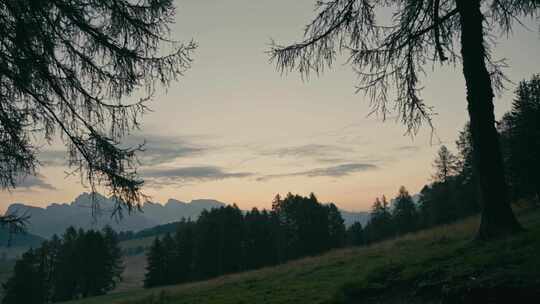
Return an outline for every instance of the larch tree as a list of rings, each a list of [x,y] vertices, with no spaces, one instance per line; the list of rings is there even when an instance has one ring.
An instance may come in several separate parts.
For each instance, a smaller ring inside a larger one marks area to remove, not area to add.
[[[169,39],[169,27],[175,18],[175,8],[172,0],[98,0],[94,1],[76,0],[0,0],[0,189],[14,189],[24,176],[35,175],[39,165],[38,155],[39,149],[34,139],[44,139],[49,144],[56,138],[61,138],[67,147],[67,164],[81,176],[81,181],[94,191],[100,186],[106,187],[117,200],[117,212],[126,208],[130,210],[139,207],[144,196],[140,189],[144,182],[138,175],[136,154],[142,147],[121,145],[120,140],[132,130],[139,127],[141,115],[148,111],[147,103],[153,96],[157,85],[168,85],[182,75],[191,66],[191,55],[196,46],[194,42],[182,43]],[[2,217],[0,223],[15,224],[12,218]],[[140,95],[141,99],[126,101],[125,97]]]
[[[434,160],[433,165],[435,172],[432,177],[434,181],[444,183],[448,181],[448,178],[459,173],[459,161],[457,157],[444,145],[442,145],[437,153],[437,156]]]
[[[482,204],[482,218],[477,238],[487,239],[510,234],[521,230],[509,203],[503,165],[495,123],[493,99],[495,89],[501,89],[505,78],[500,69],[500,64],[491,57],[488,37],[498,30],[510,35],[513,23],[520,22],[521,17],[538,17],[540,2],[536,0],[333,0],[317,2],[318,14],[306,27],[303,41],[286,46],[279,45],[274,43],[270,51],[271,58],[281,73],[296,70],[307,78],[313,73],[318,74],[333,65],[339,53],[349,52],[349,62],[358,74],[359,83],[358,90],[365,92],[371,101],[373,112],[380,113],[385,118],[393,107],[397,112],[397,119],[406,125],[409,132],[414,133],[423,125],[432,126],[432,109],[421,97],[420,76],[426,72],[424,68],[430,63],[451,64],[461,62],[465,79],[467,102],[473,141],[474,167],[478,177],[480,200]],[[391,19],[381,23],[376,19],[389,11],[394,12]]]

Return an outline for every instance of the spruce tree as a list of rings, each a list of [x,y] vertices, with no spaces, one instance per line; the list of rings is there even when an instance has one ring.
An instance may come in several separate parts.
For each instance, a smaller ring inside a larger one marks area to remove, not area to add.
[[[165,249],[162,243],[158,237],[156,237],[153,242],[147,253],[147,262],[146,271],[144,282],[144,287],[148,288],[163,285],[166,279],[165,258]]]
[[[114,289],[121,280],[124,267],[122,257],[122,250],[119,244],[118,234],[109,226],[106,226],[102,231],[105,243],[106,256],[104,260],[104,283],[103,290],[107,292]]]
[[[501,130],[506,148],[506,158],[509,169],[509,175],[516,198],[527,197],[534,197],[540,201],[540,93],[540,74],[532,76],[530,80],[520,82],[515,93],[516,97],[512,105],[511,111],[503,118]]]
[[[175,279],[179,283],[188,281],[193,278],[194,275],[193,270],[195,242],[195,238],[194,223],[190,221],[183,220],[179,226],[175,237],[177,254],[176,255],[175,270],[176,274]]]
[[[324,206],[327,212],[328,220],[328,234],[329,236],[328,249],[339,248],[345,245],[346,232],[346,228],[342,217],[340,212],[334,203]]]
[[[44,304],[43,297],[45,293],[43,289],[43,278],[40,274],[39,269],[39,253],[35,250],[31,249],[23,254],[21,259],[17,261],[14,268],[13,275],[7,282],[3,284],[4,293],[4,297],[2,300],[2,304],[19,304],[23,303],[28,304]]]
[[[346,232],[347,238],[347,245],[352,246],[360,246],[365,244],[365,241],[364,230],[361,223],[359,222],[355,222],[348,228]]]
[[[161,241],[164,255],[163,256],[164,281],[160,285],[170,285],[176,283],[176,279],[178,270],[176,263],[178,260],[178,248],[176,243],[174,239],[170,233],[166,233],[164,237],[163,237]]]
[[[397,234],[403,234],[414,231],[417,227],[418,220],[416,207],[409,193],[404,186],[401,186],[398,194],[395,199],[394,204],[392,215],[394,229]]]
[[[384,194],[381,199],[377,198],[376,199],[372,206],[369,219],[365,229],[366,238],[368,242],[373,242],[381,240],[389,237],[393,235],[394,229],[392,221],[392,217],[388,203]]]

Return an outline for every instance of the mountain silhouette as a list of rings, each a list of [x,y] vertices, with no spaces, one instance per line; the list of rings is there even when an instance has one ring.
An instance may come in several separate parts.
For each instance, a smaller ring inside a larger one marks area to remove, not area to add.
[[[186,218],[196,219],[203,210],[224,206],[226,204],[215,200],[193,200],[191,204],[171,199],[164,205],[157,203],[145,203],[142,208],[142,212],[136,211],[120,219],[111,216],[114,205],[114,199],[95,193],[94,198],[98,208],[96,214],[92,218],[92,193],[83,193],[72,202],[68,204],[62,204],[54,203],[44,208],[37,207],[16,203],[9,206],[6,214],[16,213],[30,216],[28,231],[33,234],[43,237],[48,238],[55,234],[62,234],[68,226],[86,229],[100,229],[107,225],[118,231],[137,231]]]

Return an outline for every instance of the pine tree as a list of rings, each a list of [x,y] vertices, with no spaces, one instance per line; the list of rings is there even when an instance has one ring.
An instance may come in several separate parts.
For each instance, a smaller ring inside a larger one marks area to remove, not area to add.
[[[328,218],[328,228],[329,240],[328,249],[344,247],[346,235],[346,230],[344,222],[340,212],[334,204],[330,204],[325,206],[327,212]]]
[[[195,242],[195,238],[194,223],[190,221],[183,220],[179,225],[175,236],[176,240],[176,247],[177,255],[176,253],[175,272],[176,272],[175,281],[179,283],[188,281],[193,278],[194,275],[193,270]]]
[[[381,240],[389,237],[393,235],[394,231],[392,220],[392,216],[385,196],[383,195],[381,199],[377,198],[373,204],[369,219],[365,229],[366,238],[368,242],[373,242]]]
[[[443,183],[447,182],[450,177],[455,176],[458,172],[458,158],[451,152],[450,152],[446,146],[442,145],[437,153],[437,157],[434,161],[433,166],[435,168],[435,172],[433,175],[433,179],[434,181]]]
[[[365,240],[364,231],[361,223],[359,222],[355,222],[348,228],[346,232],[347,236],[347,244],[350,246],[360,246],[365,244]]]
[[[164,254],[163,256],[164,282],[161,283],[161,285],[171,285],[176,283],[176,279],[178,270],[176,263],[178,260],[178,254],[177,245],[170,233],[166,233],[164,237],[163,237],[161,241],[163,249]]]
[[[165,256],[166,252],[164,247],[162,243],[158,237],[156,237],[153,242],[147,254],[147,262],[146,271],[144,282],[144,286],[147,288],[163,285],[166,281]]]
[[[17,261],[14,268],[13,275],[3,286],[5,294],[1,304],[19,304],[23,303],[28,304],[44,304],[44,295],[46,291],[43,288],[43,278],[40,273],[39,268],[40,266],[39,251],[31,249],[23,254],[21,259]]]
[[[506,148],[506,158],[510,173],[509,176],[516,198],[527,197],[535,197],[540,201],[540,93],[540,74],[532,76],[530,80],[520,82],[516,91],[516,97],[512,105],[512,109],[508,114],[504,116],[502,123],[503,127],[501,130]]]
[[[79,241],[80,235],[78,231],[72,227],[68,227],[62,237],[62,242],[58,257],[58,261],[56,267],[56,273],[54,281],[54,291],[53,301],[57,302],[70,300],[76,297],[80,293],[79,284],[79,273],[83,264],[78,253],[80,252]]]
[[[392,217],[394,225],[394,228],[397,234],[403,234],[414,231],[417,227],[418,219],[417,214],[416,207],[409,193],[404,186],[401,186],[398,194],[395,199],[393,212],[392,213]]]
[[[105,266],[104,273],[104,284],[103,288],[104,292],[107,292],[113,290],[121,280],[124,269],[122,257],[122,250],[119,244],[119,240],[118,235],[110,226],[106,226],[102,231],[105,243],[106,256],[103,262]]]

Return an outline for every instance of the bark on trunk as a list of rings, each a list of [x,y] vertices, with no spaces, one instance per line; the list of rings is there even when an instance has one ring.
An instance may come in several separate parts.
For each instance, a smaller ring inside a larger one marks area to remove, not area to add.
[[[518,232],[521,228],[514,215],[509,202],[498,135],[495,124],[493,100],[494,96],[490,76],[485,64],[486,54],[484,43],[483,23],[484,17],[480,11],[480,0],[457,0],[457,6],[460,14],[463,69],[467,90],[467,100],[470,119],[473,148],[473,165],[479,185],[479,199],[482,210],[481,222],[477,237],[481,239],[488,239],[502,236]]]

